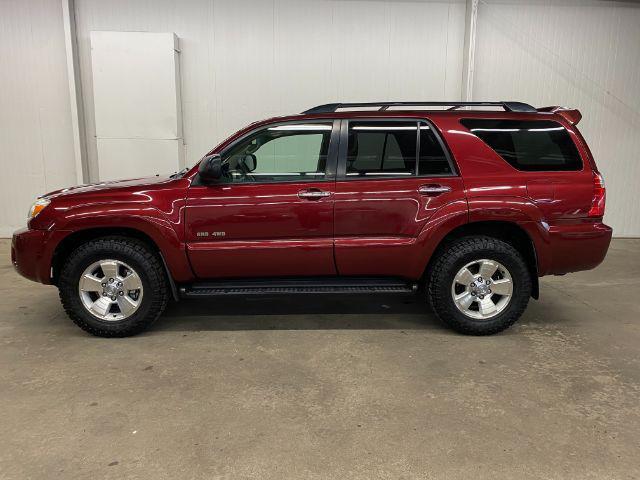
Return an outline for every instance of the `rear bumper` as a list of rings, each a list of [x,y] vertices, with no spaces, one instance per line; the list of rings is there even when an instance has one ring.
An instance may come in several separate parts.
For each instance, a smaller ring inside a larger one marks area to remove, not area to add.
[[[25,228],[14,232],[12,239],[11,254],[11,260],[14,267],[19,274],[28,279],[47,284],[51,283],[50,275],[51,261],[51,240],[52,232],[41,230],[30,230]]]
[[[547,252],[545,264],[539,266],[539,275],[554,274],[561,274],[592,269],[599,265],[604,259],[608,250],[612,235],[612,228],[600,222],[590,222],[588,223],[558,224],[549,226],[547,232]]]

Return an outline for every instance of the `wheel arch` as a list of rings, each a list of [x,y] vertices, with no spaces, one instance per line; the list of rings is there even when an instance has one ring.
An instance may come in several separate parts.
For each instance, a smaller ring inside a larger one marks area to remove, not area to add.
[[[539,296],[538,263],[538,256],[535,245],[533,240],[524,228],[513,222],[503,221],[478,221],[476,222],[466,223],[455,228],[448,232],[439,243],[428,261],[423,278],[427,278],[429,272],[431,267],[441,251],[447,248],[454,241],[462,237],[482,235],[496,238],[512,245],[524,258],[530,273],[532,285],[532,297],[538,300]]]
[[[60,272],[66,258],[79,246],[90,241],[106,237],[119,237],[138,240],[144,244],[155,254],[159,257],[163,265],[167,279],[170,285],[174,299],[178,300],[177,288],[172,274],[160,248],[154,239],[149,235],[141,230],[129,227],[94,227],[72,232],[59,242],[54,251],[51,262],[51,279],[53,284],[57,285]]]

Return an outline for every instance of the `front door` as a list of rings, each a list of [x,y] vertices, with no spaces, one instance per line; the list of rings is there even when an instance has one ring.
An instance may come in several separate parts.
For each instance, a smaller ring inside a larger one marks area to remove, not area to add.
[[[192,268],[199,278],[295,276],[336,275],[333,253],[333,219],[337,149],[338,122],[328,121],[276,123],[261,127],[228,146],[221,152],[224,178],[214,185],[199,185],[197,179],[189,190],[185,217],[187,249]]]
[[[428,220],[438,209],[452,202],[465,199],[463,183],[433,126],[425,121],[409,120],[362,120],[342,121],[339,165],[335,199],[335,255],[339,275],[385,275],[412,278],[421,273],[421,253],[417,238]]]

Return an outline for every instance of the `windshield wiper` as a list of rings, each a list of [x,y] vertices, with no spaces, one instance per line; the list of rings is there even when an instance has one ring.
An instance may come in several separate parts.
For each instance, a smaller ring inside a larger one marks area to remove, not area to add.
[[[173,179],[181,177],[189,170],[189,167],[186,167],[181,170],[170,175],[170,178]]]

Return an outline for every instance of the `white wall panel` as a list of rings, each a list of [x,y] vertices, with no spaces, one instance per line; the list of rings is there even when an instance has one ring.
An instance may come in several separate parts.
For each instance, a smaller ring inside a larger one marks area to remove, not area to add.
[[[57,0],[1,0],[0,8],[0,236],[9,236],[12,231],[25,225],[28,207],[37,195],[76,183],[76,178],[70,110],[61,2]]]
[[[640,187],[640,163],[637,156],[640,151],[640,96],[637,89],[640,84],[640,4],[629,2],[597,1],[503,1],[481,0],[479,6],[474,85],[473,95],[475,100],[506,99],[522,100],[537,106],[550,105],[567,105],[579,108],[584,116],[579,126],[589,145],[607,182],[607,212],[605,220],[614,227],[615,236],[640,236],[640,211],[635,206]]]
[[[178,48],[178,38],[172,33],[92,31],[90,35],[92,68],[93,98],[95,117],[99,180],[102,181],[170,173],[181,170],[183,149]]]
[[[97,148],[100,158],[99,168],[101,181],[106,181],[127,178],[135,178],[148,177],[157,174],[165,174],[178,170],[178,163],[182,156],[182,147],[181,142],[175,139],[122,138],[97,138]],[[133,158],[137,161],[126,161]]]
[[[80,58],[88,136],[89,169],[92,179],[97,178],[96,150],[89,39],[89,31],[96,30],[174,32],[180,38],[184,137],[187,164],[191,165],[219,141],[250,122],[270,116],[297,112],[318,104],[335,101],[458,98],[460,90],[465,0],[439,1],[415,0],[153,0],[76,0]]]
[[[97,136],[104,138],[144,138],[175,139],[181,136],[180,103],[178,84],[179,79],[178,70],[177,38],[172,33],[116,32],[91,32],[91,37],[94,104]]]

